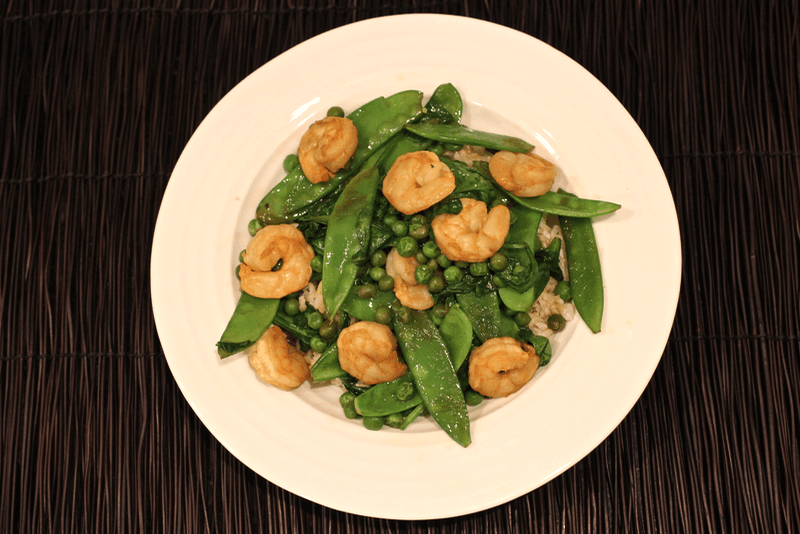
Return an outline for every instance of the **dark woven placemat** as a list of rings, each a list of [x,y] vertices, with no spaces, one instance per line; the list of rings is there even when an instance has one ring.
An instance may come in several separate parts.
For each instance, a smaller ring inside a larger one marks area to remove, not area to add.
[[[0,302],[0,531],[5,532],[557,532],[796,532],[800,530],[800,339],[800,9],[797,2],[709,1],[626,2],[456,0],[199,2],[141,1],[109,7],[105,2],[4,2],[0,14]],[[683,239],[684,276],[676,321],[664,357],[642,398],[615,432],[584,460],[547,485],[505,505],[473,515],[439,521],[397,522],[352,516],[303,500],[265,481],[238,462],[204,428],[178,390],[161,351],[150,310],[149,255],[155,219],[168,177],[187,139],[213,105],[241,79],[279,53],[309,37],[342,24],[376,16],[407,12],[442,12],[482,18],[517,28],[549,43],[578,61],[608,86],[637,120],[660,157],[675,198]]]

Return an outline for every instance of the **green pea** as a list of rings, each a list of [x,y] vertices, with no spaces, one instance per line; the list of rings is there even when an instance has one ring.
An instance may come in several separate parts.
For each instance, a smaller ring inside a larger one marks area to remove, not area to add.
[[[409,226],[408,235],[416,240],[423,240],[429,236],[429,226],[426,224],[415,224],[413,223]]]
[[[408,236],[404,236],[399,239],[396,245],[396,248],[401,257],[407,258],[413,256],[418,252],[419,246],[417,241],[412,237]]]
[[[391,225],[391,230],[393,234],[397,237],[402,237],[407,235],[408,231],[408,225],[404,222],[399,220]]]
[[[338,329],[337,329],[336,325],[329,321],[324,323],[319,329],[319,336],[325,340],[329,340],[333,339],[336,335]]]
[[[381,267],[372,267],[369,271],[369,276],[373,281],[377,282],[386,275],[385,269]]]
[[[342,107],[338,106],[333,106],[327,110],[326,116],[331,117],[344,117],[345,113]]]
[[[248,230],[251,236],[254,236],[258,231],[264,227],[264,224],[258,219],[252,219],[248,225]]]
[[[441,252],[440,248],[437,245],[434,241],[428,241],[423,245],[422,250],[425,256],[432,259],[436,258]]]
[[[438,156],[442,156],[445,150],[443,144],[439,143],[435,143],[428,148],[428,149],[431,153],[432,152]]]
[[[431,316],[430,319],[435,326],[437,327],[441,325],[443,321],[443,319],[435,316]]]
[[[418,250],[415,255],[415,260],[420,264],[424,264],[428,262],[428,257],[424,255],[424,253],[420,250]]]
[[[442,213],[456,215],[460,214],[461,210],[463,209],[463,205],[460,199],[451,199],[451,200],[443,202],[440,207],[440,212]]]
[[[358,289],[357,294],[359,297],[364,299],[373,298],[377,295],[377,286],[374,284],[365,284]]]
[[[396,215],[392,214],[386,214],[383,219],[383,223],[390,227],[397,222],[398,222],[398,218]]]
[[[322,272],[323,262],[323,258],[319,255],[315,255],[312,259],[310,263],[310,265],[312,269],[312,271],[317,272]]]
[[[410,220],[410,224],[426,224],[428,223],[428,219],[421,213],[417,213],[412,216]]]
[[[453,263],[447,256],[442,253],[441,253],[435,258],[438,264],[444,269],[450,267]]]
[[[454,265],[461,269],[466,269],[468,268],[470,264],[468,262],[462,261],[456,261]]]
[[[531,319],[529,315],[525,312],[518,312],[513,315],[513,319],[516,324],[521,327],[525,326],[530,323]]]
[[[443,273],[444,279],[448,284],[452,284],[460,282],[463,278],[463,271],[455,265],[452,265],[444,269]]]
[[[239,264],[244,263],[243,255],[246,251],[246,249],[243,249],[239,254],[238,258],[238,262]]]
[[[355,408],[355,394],[349,391],[343,393],[339,398],[339,402],[343,409],[345,416],[349,419],[354,419],[358,418],[358,414]]]
[[[484,261],[479,263],[473,263],[469,264],[469,272],[474,276],[485,276],[488,272],[488,265]]]
[[[564,329],[566,323],[566,319],[562,315],[558,314],[553,314],[548,317],[546,323],[548,328],[554,332],[558,332]]]
[[[436,271],[437,269],[438,271],[439,265],[435,259],[431,259],[424,264],[428,265],[432,270]]]
[[[565,280],[558,283],[555,288],[555,294],[562,298],[563,301],[568,302],[571,298],[571,287],[568,281]]]
[[[445,317],[448,311],[447,305],[440,303],[435,305],[431,309],[431,314],[441,319]]]
[[[316,336],[311,339],[309,343],[311,350],[318,353],[322,353],[326,350],[328,345],[326,341],[320,337]]]
[[[404,416],[400,413],[393,413],[395,414],[390,414],[384,417],[384,421],[386,425],[392,428],[398,429],[402,426],[404,422]]]
[[[508,265],[508,261],[505,255],[499,252],[491,256],[489,260],[489,268],[496,272],[500,272],[504,270]]]
[[[446,284],[442,276],[437,274],[430,278],[428,284],[428,290],[432,293],[438,293],[444,290]]]
[[[364,417],[362,422],[364,427],[369,430],[376,431],[380,430],[384,425],[384,420],[382,416],[367,416],[369,417]]]
[[[394,278],[388,275],[384,275],[378,282],[378,288],[383,291],[393,291],[395,283]]]
[[[370,261],[372,265],[377,267],[381,267],[385,265],[387,260],[387,256],[386,252],[382,250],[378,250],[371,256]]]
[[[314,330],[318,330],[324,322],[324,318],[321,313],[317,311],[313,311],[307,315],[306,319],[307,321],[308,327]]]
[[[401,306],[396,312],[399,320],[403,323],[408,323],[411,319],[411,309],[407,306]]]
[[[292,299],[287,299],[284,303],[284,313],[290,317],[295,316],[300,312],[300,307],[299,300],[295,298],[290,298]]]
[[[507,284],[505,280],[504,280],[499,276],[495,274],[494,276],[493,274],[492,281],[493,285],[497,288],[502,288],[507,286]]]
[[[427,265],[418,265],[415,269],[414,275],[416,280],[418,284],[427,284],[431,278],[433,274],[433,270]]]
[[[293,171],[299,164],[299,159],[297,154],[290,154],[285,157],[283,164],[283,168],[287,173]]]
[[[375,321],[381,324],[387,325],[391,322],[392,318],[392,311],[389,307],[385,306],[379,306],[375,311]]]
[[[463,145],[461,144],[445,142],[443,146],[446,151],[456,152],[462,149]]]
[[[415,392],[415,387],[412,382],[402,382],[397,388],[395,394],[396,398],[400,401],[405,401],[411,399]]]
[[[480,404],[484,399],[483,395],[469,388],[464,395],[466,404],[470,406],[476,406]]]

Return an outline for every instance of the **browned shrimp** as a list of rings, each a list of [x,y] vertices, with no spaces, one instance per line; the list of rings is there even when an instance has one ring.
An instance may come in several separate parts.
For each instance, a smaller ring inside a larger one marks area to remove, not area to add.
[[[386,271],[388,275],[393,277],[394,281],[394,292],[401,304],[415,310],[424,310],[430,308],[434,305],[434,300],[427,286],[416,282],[414,273],[418,263],[414,257],[402,257],[394,247],[387,256]]]
[[[436,216],[431,223],[436,243],[447,258],[453,261],[480,262],[486,260],[498,251],[503,245],[510,227],[510,213],[507,207],[503,205],[495,206],[488,214],[485,202],[467,198],[461,198],[462,208],[460,214],[441,214]]]
[[[371,385],[392,380],[404,374],[407,369],[406,365],[399,361],[396,338],[389,327],[376,322],[366,321],[361,321],[347,327],[340,332],[337,342],[340,364],[342,369],[366,384]]]
[[[504,189],[520,197],[532,197],[541,195],[550,190],[553,185],[556,173],[556,168],[554,164],[533,153],[514,153],[506,151],[500,151],[493,155],[489,162],[489,169],[492,176]]]
[[[356,150],[358,143],[357,129],[351,120],[346,118],[330,116],[313,123],[301,139],[298,151],[298,158],[304,174],[312,183],[327,182],[331,176],[345,166]]]
[[[273,324],[249,350],[249,362],[262,380],[280,389],[287,391],[297,388],[310,376],[309,368],[301,352],[288,342],[286,334],[277,326]]]
[[[407,215],[413,214],[426,209],[448,196],[456,187],[454,175],[446,164],[440,161],[435,153],[428,151],[418,151],[405,154],[398,157],[385,177],[382,190],[384,195],[397,210]]]
[[[243,291],[253,296],[261,298],[280,298],[306,287],[312,275],[311,262],[314,256],[313,248],[307,243],[301,231],[289,224],[268,225],[258,231],[248,245],[242,256],[243,261],[239,269],[240,286]],[[271,271],[280,259],[283,263],[279,270]]]
[[[539,365],[539,357],[531,345],[522,343],[510,337],[491,338],[480,346],[472,350],[470,356],[468,373],[470,386],[476,391],[487,397],[505,397],[518,391],[531,380]]]

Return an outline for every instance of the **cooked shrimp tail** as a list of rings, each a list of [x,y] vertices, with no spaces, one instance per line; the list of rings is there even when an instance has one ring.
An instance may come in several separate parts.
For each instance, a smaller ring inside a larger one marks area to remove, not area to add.
[[[327,182],[334,174],[345,166],[356,150],[358,143],[358,130],[351,120],[343,117],[330,116],[313,123],[301,139],[298,151],[298,157],[303,172],[311,183]]]
[[[494,254],[503,246],[510,227],[510,213],[507,207],[501,204],[496,206],[487,212],[487,207],[484,202],[467,198],[461,198],[462,209],[459,214],[441,214],[436,216],[431,223],[436,243],[444,254],[452,261],[480,262],[486,260]]]
[[[249,350],[249,362],[261,379],[274,386],[286,391],[292,390],[298,387],[310,376],[308,365],[300,351],[291,344],[280,327],[273,324]]]
[[[532,379],[539,365],[539,357],[532,346],[518,341],[510,337],[503,337],[489,339],[477,348],[473,349],[470,355],[468,372],[470,386],[476,391],[487,397],[505,397],[517,392]]]
[[[440,161],[437,155],[429,151],[418,151],[404,154],[397,158],[384,179],[382,191],[384,195],[395,208],[406,215],[410,215],[429,208],[446,197],[456,189],[455,177],[446,164]]]
[[[397,349],[397,340],[389,327],[380,323],[369,321],[361,321],[347,327],[341,331],[337,340],[337,345],[339,353],[339,361],[342,369],[361,381],[370,385],[393,380],[404,374],[407,370],[406,365],[399,360]]]
[[[302,289],[309,283],[312,275],[311,261],[315,255],[313,249],[306,241],[301,231],[289,224],[267,226],[258,231],[248,245],[242,256],[243,263],[239,265],[239,274],[241,289],[250,295],[260,298],[280,298]],[[283,261],[280,269],[272,271],[279,261]]]

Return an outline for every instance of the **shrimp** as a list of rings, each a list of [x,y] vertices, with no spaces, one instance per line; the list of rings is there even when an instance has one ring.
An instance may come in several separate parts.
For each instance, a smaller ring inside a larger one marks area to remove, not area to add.
[[[287,391],[292,390],[300,386],[310,375],[309,367],[300,351],[288,342],[286,335],[280,327],[274,325],[269,328],[249,350],[249,362],[261,379],[277,388]]]
[[[468,376],[470,386],[476,391],[487,397],[506,397],[518,391],[531,380],[539,365],[539,357],[532,346],[518,341],[510,337],[491,338],[471,351],[469,362]]]
[[[489,169],[492,176],[504,189],[520,197],[532,197],[541,195],[550,190],[553,185],[556,173],[556,168],[554,164],[533,153],[514,153],[506,151],[501,151],[494,154],[489,162]]]
[[[382,191],[384,195],[397,210],[407,215],[413,214],[428,208],[447,197],[456,188],[455,177],[446,164],[440,161],[435,153],[428,151],[418,151],[405,154],[397,158],[384,179]]]
[[[327,182],[333,174],[343,168],[353,155],[358,145],[358,135],[357,128],[349,118],[330,116],[313,123],[302,137],[298,149],[298,158],[304,174],[312,183]]]
[[[413,256],[406,258],[401,256],[394,247],[387,256],[386,269],[387,274],[393,278],[395,283],[394,288],[395,294],[401,304],[410,308],[417,310],[424,310],[430,308],[434,305],[434,300],[427,286],[416,282],[414,273],[418,263]]]
[[[447,258],[453,261],[481,262],[487,259],[497,252],[503,245],[510,227],[510,213],[507,207],[501,204],[494,207],[487,214],[487,208],[484,202],[467,198],[461,198],[462,208],[460,214],[441,214],[436,216],[431,223],[436,243]]]
[[[389,327],[380,323],[369,321],[360,321],[347,327],[340,332],[337,342],[340,364],[342,369],[366,384],[372,385],[393,380],[404,374],[407,370],[407,366],[399,360],[397,350],[397,340]]]
[[[306,287],[312,275],[311,261],[314,257],[314,250],[306,241],[301,231],[289,224],[268,225],[258,231],[248,245],[242,256],[243,263],[240,264],[239,273],[241,289],[250,295],[261,298],[280,298]],[[276,271],[272,270],[280,259],[283,262],[281,268]]]

